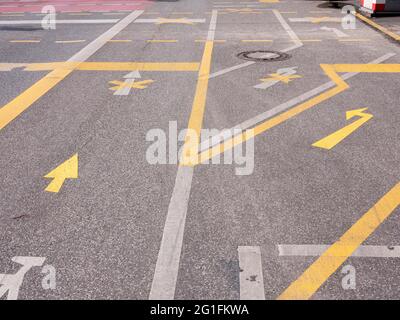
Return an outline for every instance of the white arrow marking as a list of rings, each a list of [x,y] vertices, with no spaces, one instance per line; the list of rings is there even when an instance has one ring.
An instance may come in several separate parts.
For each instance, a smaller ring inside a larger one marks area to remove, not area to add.
[[[319,29],[326,31],[334,32],[336,36],[341,38],[344,37],[348,37],[348,35],[336,28],[331,28],[324,26]]]
[[[130,92],[132,88],[132,86],[135,81],[135,79],[137,79],[141,78],[141,76],[140,72],[136,70],[137,71],[133,71],[123,77],[126,79],[124,82],[125,85],[123,86],[119,89],[115,91],[114,95],[119,96],[125,95],[129,95]]]
[[[266,81],[254,86],[254,88],[258,89],[262,89],[264,90],[273,86],[279,82],[281,81],[277,80],[268,80],[270,81]],[[292,67],[290,68],[284,68],[278,69],[276,73],[286,76],[292,75],[297,73],[296,69],[299,67]]]
[[[42,266],[46,258],[40,257],[28,257],[18,256],[12,258],[12,261],[23,266],[14,274],[0,274],[0,298],[7,293],[7,300],[17,300],[20,288],[24,279],[26,273],[33,267]]]

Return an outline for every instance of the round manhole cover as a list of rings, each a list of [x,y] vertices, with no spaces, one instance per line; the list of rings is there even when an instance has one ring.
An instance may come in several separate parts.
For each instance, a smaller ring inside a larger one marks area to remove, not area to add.
[[[289,59],[291,57],[289,54],[281,52],[275,51],[256,50],[258,51],[250,51],[239,53],[237,56],[242,59],[250,61],[261,62],[277,61],[281,61]]]

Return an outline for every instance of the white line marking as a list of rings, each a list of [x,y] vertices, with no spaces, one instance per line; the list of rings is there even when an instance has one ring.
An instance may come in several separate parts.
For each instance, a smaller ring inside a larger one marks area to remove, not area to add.
[[[243,131],[253,127],[259,123],[268,119],[276,115],[321,93],[335,86],[334,82],[331,81],[326,83],[284,103],[262,113],[235,126],[230,129],[232,133],[234,129],[240,129]],[[215,145],[223,142],[227,137],[222,134],[219,134],[207,140],[203,141],[200,145],[200,152],[208,149]],[[381,63],[396,55],[393,53],[389,53],[377,59],[370,62],[370,64],[376,64]],[[347,80],[353,77],[359,73],[347,73],[340,77],[344,80]]]
[[[386,258],[400,258],[400,246],[386,246],[366,245],[362,245],[351,255],[354,257],[363,257]],[[319,256],[328,249],[332,245],[278,245],[279,256]]]
[[[239,275],[240,283],[240,300],[265,300],[265,292],[263,278],[260,247],[250,246],[242,246],[238,248],[240,273]]]
[[[290,27],[282,16],[279,12],[278,10],[272,10],[272,11],[286,32],[287,32],[291,39],[295,44],[281,51],[287,53],[288,52],[296,49],[302,46],[303,46],[303,44],[296,34]],[[223,75],[236,70],[250,66],[257,63],[253,61],[249,61],[238,65],[221,70],[210,75],[210,79]],[[265,55],[266,58],[270,55]]]
[[[69,20],[57,20],[56,23],[59,24],[109,24],[116,23],[120,20],[118,19],[104,19],[76,20],[73,19]],[[30,20],[8,21],[2,20],[4,21],[0,21],[0,25],[17,25],[36,24],[41,24],[43,20]]]
[[[162,22],[165,20],[162,18],[160,19],[139,19],[134,22],[136,23],[157,23]],[[182,18],[183,21],[190,23],[205,23],[206,21],[206,19],[190,19]],[[167,23],[167,21],[169,19],[165,19]],[[172,19],[175,20],[179,20],[177,19]],[[178,21],[177,23],[179,23]]]
[[[170,300],[174,299],[177,278],[179,269],[180,257],[182,248],[185,225],[186,218],[192,182],[194,167],[184,166],[179,166],[171,199],[169,205],[161,243],[149,298],[151,300]],[[217,11],[213,9],[207,38],[209,42],[214,40],[217,20]]]
[[[141,10],[136,10],[121,20],[116,21],[120,21],[112,27],[89,44],[68,60],[68,61],[79,62],[83,62],[85,61],[102,47],[110,40],[131,23],[141,15],[145,11]]]
[[[320,18],[307,17],[305,18],[289,18],[289,21],[292,22],[312,22],[319,19]],[[343,20],[340,18],[325,17],[322,22],[340,22]]]

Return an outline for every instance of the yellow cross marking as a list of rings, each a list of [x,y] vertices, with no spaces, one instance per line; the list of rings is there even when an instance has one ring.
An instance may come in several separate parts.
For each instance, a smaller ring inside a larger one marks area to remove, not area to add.
[[[154,80],[147,80],[130,83],[128,83],[121,81],[116,80],[108,82],[111,84],[116,86],[114,86],[109,89],[115,91],[117,90],[128,87],[131,88],[140,89],[144,89],[148,87],[148,85],[154,82]]]
[[[263,82],[274,81],[279,81],[287,84],[293,80],[294,79],[301,78],[301,76],[299,75],[284,75],[277,73],[272,73],[274,74],[269,74],[270,78],[259,79]]]
[[[160,25],[161,24],[174,24],[172,23],[183,24],[194,25],[194,22],[189,20],[186,18],[173,19],[161,18],[162,17],[158,18],[156,24]]]

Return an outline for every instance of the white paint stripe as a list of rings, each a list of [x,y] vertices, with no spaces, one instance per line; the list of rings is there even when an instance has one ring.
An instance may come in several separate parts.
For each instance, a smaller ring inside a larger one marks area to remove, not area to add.
[[[354,257],[362,257],[385,258],[400,258],[400,246],[386,246],[366,245],[362,245],[351,255]],[[279,256],[319,256],[328,249],[332,245],[278,245]]]
[[[299,46],[302,46],[302,43],[296,34],[293,30],[288,24],[278,10],[273,10],[273,12],[280,23],[281,25],[288,34],[293,41]]]
[[[164,18],[160,18],[162,19],[139,19],[134,22],[136,23],[154,23],[163,22]],[[179,18],[186,22],[191,23],[205,23],[206,21],[206,19],[193,19]],[[165,18],[166,22],[170,19]],[[174,19],[172,20],[176,20],[178,19]],[[179,23],[178,21],[177,23]]]
[[[240,273],[239,275],[240,283],[240,300],[265,300],[265,293],[262,269],[261,256],[260,248],[252,246],[242,246],[238,248]]]
[[[56,23],[59,24],[109,24],[116,23],[120,20],[118,19],[96,19],[76,20],[73,19],[69,20],[57,20]],[[0,25],[16,25],[37,24],[42,24],[42,20],[21,20],[17,21],[13,20],[14,21],[10,21],[2,20],[4,21],[0,21]]]
[[[303,46],[303,44],[296,34],[290,27],[282,16],[278,10],[272,10],[272,11],[284,29],[288,34],[290,36],[291,40],[295,42],[295,44],[285,49],[281,51],[287,53],[288,52],[296,49],[302,46]],[[233,71],[247,67],[255,64],[257,62],[251,61],[221,70],[210,75],[210,79],[229,73]],[[268,55],[264,56],[268,58]]]
[[[259,123],[273,117],[278,114],[319,94],[335,86],[334,82],[330,81],[299,96],[288,101],[269,110],[264,112],[233,127],[230,130],[238,129],[245,130],[253,127]],[[224,141],[227,137],[226,138],[222,133],[202,142],[200,145],[200,152],[204,151],[217,144]],[[376,64],[381,63],[387,60],[395,55],[394,53],[389,53],[377,59],[370,62],[370,64]],[[343,80],[347,80],[353,77],[359,73],[346,73],[341,77]]]
[[[177,278],[179,269],[179,265],[185,225],[188,204],[190,193],[194,168],[186,166],[179,166],[173,192],[169,206],[156,266],[149,298],[151,300],[170,300],[174,299]]]
[[[178,275],[186,218],[192,182],[194,167],[186,166],[179,166],[172,195],[169,206],[157,261],[151,289],[149,296],[149,300],[170,300],[174,299],[175,293],[176,283]],[[217,11],[213,9],[208,34],[208,40],[213,42],[215,34],[217,18]]]
[[[81,62],[85,61],[102,47],[110,40],[131,23],[140,16],[144,12],[141,10],[133,11],[133,12],[121,20],[107,31],[100,36],[89,44],[68,60],[74,62]]]

